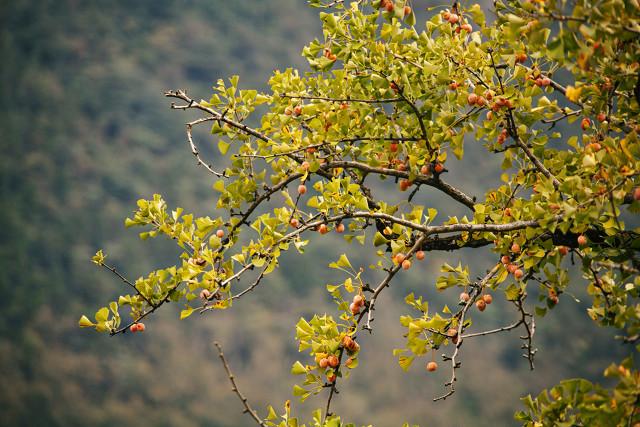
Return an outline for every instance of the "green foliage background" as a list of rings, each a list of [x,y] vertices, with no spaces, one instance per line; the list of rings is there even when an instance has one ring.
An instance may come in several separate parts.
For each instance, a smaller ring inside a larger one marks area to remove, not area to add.
[[[186,88],[196,98],[207,98],[215,79],[239,73],[243,87],[262,88],[274,68],[307,67],[299,54],[303,44],[319,33],[318,15],[301,0],[177,1],[0,1],[0,239],[0,425],[59,426],[91,425],[218,426],[248,425],[211,348],[214,337],[223,343],[241,385],[257,409],[289,399],[293,379],[287,373],[296,355],[293,324],[301,314],[333,308],[322,284],[332,279],[325,265],[348,247],[332,236],[312,243],[305,257],[287,255],[282,268],[259,289],[231,311],[177,321],[178,306],[150,319],[144,336],[106,337],[77,329],[78,313],[90,311],[97,303],[118,295],[121,284],[88,262],[91,255],[102,246],[116,266],[133,278],[172,261],[174,253],[170,242],[143,243],[121,225],[139,198],[161,192],[169,202],[204,214],[214,203],[210,177],[196,167],[185,140],[183,124],[188,115],[170,111],[162,93],[165,89]],[[457,394],[442,404],[430,402],[445,380],[446,372],[428,376],[418,365],[405,375],[390,353],[403,342],[398,318],[408,288],[441,302],[452,300],[451,295],[436,295],[429,273],[435,276],[441,263],[472,257],[469,251],[453,254],[435,254],[423,271],[412,270],[397,289],[381,298],[375,334],[363,340],[362,368],[344,386],[334,409],[357,422],[376,419],[379,426],[399,425],[403,420],[424,425],[511,425],[519,396],[548,387],[564,377],[579,376],[599,380],[606,365],[625,353],[604,330],[595,330],[585,312],[585,305],[567,298],[539,325],[537,371],[529,373],[516,335],[494,336],[472,342],[465,350]],[[479,164],[472,153],[462,162],[449,162],[450,181],[481,193],[484,178],[496,176],[498,164]],[[486,312],[487,327],[500,326],[511,321],[497,303]],[[198,134],[205,159],[216,155],[203,134]],[[368,253],[350,255],[353,264],[367,265]],[[483,256],[474,251],[472,263],[482,274]],[[572,288],[580,299],[579,286]]]

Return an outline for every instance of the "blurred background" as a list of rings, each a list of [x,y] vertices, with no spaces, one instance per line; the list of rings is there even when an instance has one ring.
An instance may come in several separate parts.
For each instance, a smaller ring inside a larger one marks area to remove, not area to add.
[[[371,246],[347,246],[336,236],[314,239],[305,256],[286,255],[279,270],[231,310],[178,320],[179,306],[166,307],[148,320],[145,335],[111,337],[77,328],[77,320],[125,291],[118,280],[91,264],[90,257],[101,247],[115,266],[133,280],[154,268],[173,264],[177,253],[172,242],[159,239],[140,243],[136,231],[125,231],[123,222],[139,198],[161,192],[171,206],[182,206],[188,211],[211,214],[215,201],[211,176],[196,166],[184,138],[184,123],[194,117],[170,109],[163,90],[184,88],[196,99],[208,98],[215,80],[239,73],[242,87],[264,89],[272,70],[293,67],[308,70],[300,55],[304,43],[321,34],[316,10],[308,8],[303,0],[185,0],[163,1],[0,0],[0,293],[0,426],[241,426],[252,425],[230,388],[212,345],[214,338],[222,343],[241,388],[264,417],[267,403],[280,411],[295,381],[288,370],[297,357],[294,326],[300,315],[336,311],[323,285],[339,278],[325,266],[345,250],[354,265],[367,267],[374,252]],[[379,301],[373,335],[362,336],[362,364],[342,386],[333,407],[349,421],[394,427],[405,421],[423,426],[480,426],[511,425],[521,395],[548,387],[565,377],[580,376],[598,380],[606,365],[626,353],[611,337],[613,331],[595,329],[585,313],[586,302],[578,280],[572,291],[581,302],[564,295],[557,309],[538,322],[536,341],[539,351],[534,373],[520,355],[518,331],[465,342],[456,394],[444,402],[432,403],[449,374],[445,368],[428,375],[419,360],[407,374],[400,369],[390,351],[403,345],[399,315],[409,312],[402,300],[412,290],[439,306],[455,303],[459,290],[437,294],[433,285],[441,263],[470,262],[474,275],[481,275],[490,263],[487,252],[432,253],[424,264],[401,277]],[[465,160],[450,162],[450,181],[477,195],[496,183],[501,161],[483,154],[482,147],[470,142]],[[497,298],[479,320],[479,329],[509,324],[518,316]],[[425,190],[417,201],[453,214],[463,214],[432,191]],[[324,406],[325,395],[293,406],[304,417],[314,408]],[[203,133],[198,134],[202,152],[212,160],[214,142]],[[394,201],[393,182],[377,184],[377,192]]]

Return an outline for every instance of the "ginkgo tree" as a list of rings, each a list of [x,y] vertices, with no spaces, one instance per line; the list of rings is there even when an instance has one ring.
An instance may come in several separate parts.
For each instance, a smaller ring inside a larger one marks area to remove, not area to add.
[[[152,314],[170,301],[185,306],[179,317],[233,307],[278,266],[283,252],[303,252],[307,242],[330,232],[342,234],[346,241],[377,256],[377,262],[370,266],[380,281],[370,284],[345,253],[327,263],[344,274],[343,282],[326,286],[336,305],[335,311],[301,319],[294,325],[301,355],[290,371],[299,378],[292,395],[325,400],[306,426],[349,426],[329,407],[339,385],[357,370],[359,352],[368,351],[366,337],[374,328],[379,295],[432,252],[488,247],[495,258],[478,279],[465,265],[444,265],[432,284],[448,296],[448,305],[436,308],[421,295],[406,295],[407,310],[400,320],[407,342],[394,352],[402,369],[419,362],[429,371],[446,368],[450,374],[438,401],[454,394],[465,341],[516,329],[520,331],[525,358],[534,369],[536,323],[558,304],[569,287],[585,287],[591,300],[588,314],[596,326],[606,327],[628,346],[629,359],[614,362],[604,373],[616,379],[615,389],[605,389],[581,379],[566,380],[535,397],[524,397],[525,408],[515,415],[524,425],[640,425],[640,377],[631,360],[640,348],[640,235],[633,225],[640,207],[640,5],[637,0],[572,1],[497,0],[489,11],[479,5],[456,3],[428,9],[426,22],[416,22],[415,5],[409,0],[310,0],[320,11],[324,39],[311,41],[302,51],[313,71],[304,75],[295,70],[277,71],[270,77],[268,93],[238,89],[238,77],[218,81],[209,100],[196,100],[183,91],[167,91],[173,109],[196,111],[202,116],[186,125],[186,138],[199,166],[215,177],[216,215],[197,217],[177,207],[169,207],[160,195],[138,201],[137,209],[124,225],[142,228],[140,239],[163,236],[173,239],[182,252],[175,264],[131,281],[113,268],[100,250],[92,260],[122,279],[129,291],[90,317],[81,316],[80,325],[113,335],[143,331]],[[485,194],[472,194],[447,182],[447,161],[463,157],[468,143],[483,145],[483,156],[501,158],[502,174]],[[255,422],[263,426],[301,426],[287,403],[283,415],[270,408],[261,416],[238,389],[220,346],[220,355],[238,396]],[[512,305],[515,322],[485,331],[473,322],[498,297]],[[468,211],[461,217],[413,202],[418,192],[440,192]],[[215,165],[202,157],[191,130],[198,126],[208,126],[221,155]],[[406,196],[394,204],[375,193],[381,180]],[[569,279],[571,271],[580,271],[584,280]],[[442,361],[427,356],[437,350],[443,352]]]

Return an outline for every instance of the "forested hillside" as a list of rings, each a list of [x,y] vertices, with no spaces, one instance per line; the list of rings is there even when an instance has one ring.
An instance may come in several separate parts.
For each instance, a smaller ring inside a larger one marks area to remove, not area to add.
[[[194,98],[207,98],[217,79],[240,74],[242,87],[264,88],[274,68],[307,67],[300,55],[303,44],[319,33],[318,14],[301,0],[183,1],[44,1],[0,0],[0,145],[0,293],[0,425],[15,426],[239,426],[247,423],[211,347],[213,339],[222,341],[234,365],[239,381],[261,411],[266,403],[290,398],[292,379],[286,375],[296,354],[293,325],[300,315],[319,308],[306,306],[307,301],[330,301],[322,284],[331,279],[323,265],[314,264],[314,253],[336,253],[342,242],[336,237],[312,244],[305,257],[289,261],[259,290],[230,313],[218,312],[177,321],[178,306],[149,320],[147,335],[106,337],[77,330],[77,314],[119,294],[114,278],[90,264],[90,257],[102,246],[118,269],[134,278],[175,259],[172,245],[162,241],[142,242],[122,225],[138,198],[161,192],[169,202],[202,214],[213,209],[212,179],[196,166],[185,139],[184,124],[191,116],[170,110],[163,90],[185,88]],[[472,343],[467,354],[483,356],[465,361],[465,380],[456,396],[436,405],[430,400],[443,381],[418,369],[405,374],[395,365],[390,351],[402,343],[398,316],[408,287],[435,294],[432,286],[425,291],[425,272],[411,271],[404,289],[386,295],[388,311],[377,312],[378,328],[370,338],[377,353],[363,354],[361,362],[377,368],[360,371],[344,389],[370,390],[365,399],[338,402],[356,421],[377,420],[382,427],[400,419],[425,426],[510,425],[519,396],[553,384],[557,378],[577,375],[599,380],[608,362],[624,352],[606,332],[591,330],[578,286],[574,300],[567,296],[537,333],[538,369],[529,374],[516,336]],[[498,174],[499,164],[477,164],[470,155],[450,168],[475,170],[467,187],[482,193],[482,178]],[[216,141],[200,132],[200,147],[205,157],[215,158]],[[506,323],[498,304],[487,315],[489,326]],[[444,256],[428,260],[434,277]],[[354,253],[351,262],[366,266],[369,259]],[[495,397],[490,406],[481,405],[489,391]],[[385,378],[385,387],[371,387],[379,376]],[[485,360],[498,361],[485,369]],[[567,330],[570,317],[576,329]]]

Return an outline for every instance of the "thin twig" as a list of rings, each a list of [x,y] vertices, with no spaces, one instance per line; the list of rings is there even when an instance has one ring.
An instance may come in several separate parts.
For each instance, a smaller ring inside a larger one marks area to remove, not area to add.
[[[459,314],[458,328],[457,335],[459,338],[456,343],[453,354],[447,359],[451,361],[452,373],[449,382],[445,383],[445,387],[449,387],[449,390],[444,394],[433,399],[433,401],[445,400],[448,397],[455,393],[456,370],[460,367],[460,363],[457,361],[457,357],[464,338],[462,335],[466,314],[469,309],[475,302],[480,295],[483,288],[486,284],[500,269],[500,264],[498,263],[482,278],[480,282],[475,285],[470,297],[462,309]]]
[[[232,373],[223,352],[222,346],[216,341],[213,342],[217,349],[219,357],[222,363],[232,386],[232,390],[238,397],[241,401],[245,409],[244,409],[243,413],[248,413],[253,419],[257,424],[263,427],[267,427],[264,421],[258,416],[256,411],[252,409],[249,403],[247,398],[242,394],[237,386],[234,375]]]

